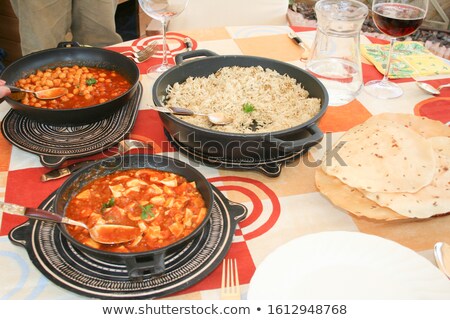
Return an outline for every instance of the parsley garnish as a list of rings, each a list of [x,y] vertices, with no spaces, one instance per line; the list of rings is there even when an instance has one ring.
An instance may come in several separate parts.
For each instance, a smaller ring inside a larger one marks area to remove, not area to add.
[[[247,102],[243,104],[242,108],[245,113],[250,113],[254,111],[255,111],[255,106],[252,104]]]
[[[114,197],[113,197],[109,199],[108,202],[102,204],[102,206],[101,211],[103,212],[106,208],[110,208],[110,207],[114,206],[115,202],[115,201]]]
[[[153,219],[155,217],[154,213],[152,211],[153,205],[151,204],[149,204],[144,206],[140,205],[140,206],[142,210],[141,214],[141,218],[144,220],[148,218],[149,214]]]
[[[97,80],[94,78],[90,78],[86,80],[86,84],[89,86],[93,85],[97,83]]]

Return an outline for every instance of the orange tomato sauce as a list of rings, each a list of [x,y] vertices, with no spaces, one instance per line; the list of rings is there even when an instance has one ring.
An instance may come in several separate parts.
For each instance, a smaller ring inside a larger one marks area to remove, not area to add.
[[[65,88],[69,91],[60,98],[49,100],[42,100],[38,99],[31,93],[26,93],[24,97],[20,102],[27,105],[40,108],[53,109],[73,109],[87,107],[106,102],[115,98],[123,94],[131,88],[131,83],[121,75],[113,70],[91,67],[71,66],[73,67],[58,67],[54,69],[40,70],[33,74],[25,78],[21,78],[16,82],[16,86],[27,90],[36,91],[53,88]]]
[[[99,244],[90,238],[88,230],[81,227],[68,225],[67,230],[76,240],[83,244],[100,250],[114,252],[139,252],[157,249],[171,244],[191,234],[202,222],[206,217],[207,209],[203,198],[193,182],[188,182],[184,177],[172,173],[145,168],[120,171],[97,179],[83,187],[69,202],[66,211],[66,217],[75,220],[84,222],[90,228],[98,224],[118,224],[136,226],[141,229],[141,236],[127,243],[114,245]]]

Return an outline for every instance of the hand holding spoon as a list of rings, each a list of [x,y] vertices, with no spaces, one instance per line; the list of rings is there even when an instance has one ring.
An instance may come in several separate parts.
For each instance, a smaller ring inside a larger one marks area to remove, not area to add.
[[[429,94],[438,95],[440,94],[440,90],[446,87],[450,87],[450,83],[448,84],[441,85],[437,88],[436,88],[429,84],[428,83],[416,81],[417,86]]]
[[[19,92],[23,92],[32,93],[37,99],[44,100],[50,100],[58,98],[68,93],[68,92],[67,88],[58,87],[42,90],[37,91],[33,91],[16,87],[14,86],[6,85],[11,91],[11,93]]]

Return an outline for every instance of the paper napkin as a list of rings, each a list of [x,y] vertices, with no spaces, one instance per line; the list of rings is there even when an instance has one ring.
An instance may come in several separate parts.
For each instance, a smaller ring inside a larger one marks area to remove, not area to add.
[[[393,52],[389,78],[407,78],[411,77],[450,74],[450,65],[440,58],[436,56],[424,47],[422,43],[414,41],[399,41],[394,44],[394,50]],[[379,72],[384,74],[389,52],[389,45],[373,44],[361,44],[361,54],[376,67]]]

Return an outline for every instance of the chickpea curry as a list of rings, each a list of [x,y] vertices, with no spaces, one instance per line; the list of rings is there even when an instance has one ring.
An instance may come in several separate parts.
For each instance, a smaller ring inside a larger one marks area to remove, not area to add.
[[[27,90],[36,91],[53,88],[66,88],[68,93],[59,98],[50,100],[41,100],[34,97],[31,93],[27,93],[20,102],[27,105],[39,108],[54,109],[73,109],[87,107],[107,102],[123,94],[131,88],[131,83],[127,80],[119,73],[113,70],[94,67],[79,66],[75,65],[70,67],[58,67],[54,69],[39,70],[35,73],[25,78],[21,78],[16,82],[16,86]]]
[[[66,217],[83,222],[90,228],[99,224],[116,224],[134,226],[138,227],[141,233],[136,239],[122,244],[111,245],[101,244],[91,239],[88,231],[82,227],[74,226],[67,226],[68,233],[82,244],[104,251],[126,253],[148,251],[164,247],[176,242],[192,233],[205,219],[207,211],[203,197],[196,187],[195,182],[188,182],[182,175],[146,168],[120,171],[97,179],[84,186],[69,202],[66,211]]]

